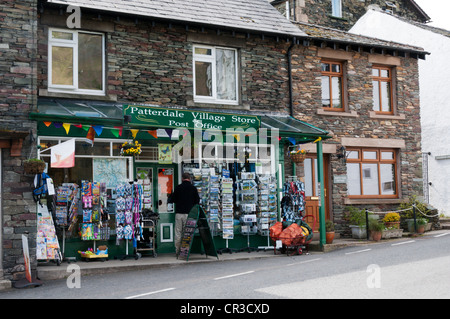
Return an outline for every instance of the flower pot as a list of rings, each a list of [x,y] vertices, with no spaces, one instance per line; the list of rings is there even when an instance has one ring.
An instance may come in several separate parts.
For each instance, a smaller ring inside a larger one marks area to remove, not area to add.
[[[380,231],[371,231],[371,234],[372,240],[376,241],[380,241],[382,237],[382,232]]]
[[[359,239],[363,239],[367,238],[366,226],[350,225],[349,227],[351,228],[352,232],[352,238]]]
[[[306,153],[302,153],[298,152],[300,153],[290,153],[290,158],[292,162],[297,163],[302,163],[306,157]]]
[[[417,233],[421,234],[425,232],[425,225],[417,225]]]
[[[44,172],[46,165],[47,164],[43,161],[37,161],[31,160],[33,161],[25,161],[24,164],[24,170],[25,174],[33,174],[33,175],[37,174],[41,174]]]
[[[332,244],[333,241],[335,236],[335,232],[326,232],[326,244]]]

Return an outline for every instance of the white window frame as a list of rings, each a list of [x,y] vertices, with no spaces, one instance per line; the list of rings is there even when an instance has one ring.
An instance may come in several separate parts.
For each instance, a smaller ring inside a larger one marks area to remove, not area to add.
[[[49,28],[48,35],[48,92],[56,92],[77,94],[96,95],[105,95],[106,80],[105,61],[106,60],[105,53],[105,34],[97,32],[93,32],[81,30],[69,30],[65,29]],[[102,90],[78,89],[78,33],[93,34],[102,36]],[[73,85],[63,85],[53,84],[52,79],[52,46],[65,47],[69,47],[73,49],[73,82],[72,80]],[[72,40],[58,39],[53,38],[52,35],[55,31],[57,32],[68,33],[72,34]]]
[[[227,47],[220,47],[201,45],[193,45],[193,75],[194,79],[193,84],[193,88],[194,102],[199,103],[212,103],[219,104],[238,105],[239,101],[239,92],[238,87],[239,83],[238,72],[238,54],[236,49]],[[217,99],[217,90],[216,67],[216,49],[230,50],[234,51],[235,57],[235,73],[236,85],[235,89],[236,95],[236,100]],[[211,63],[212,67],[212,97],[197,95],[196,92],[195,65],[195,64],[197,62],[207,62]],[[206,55],[194,53],[196,48],[208,49],[211,50],[211,55]]]
[[[331,0],[332,6],[332,16],[342,18],[342,0]]]

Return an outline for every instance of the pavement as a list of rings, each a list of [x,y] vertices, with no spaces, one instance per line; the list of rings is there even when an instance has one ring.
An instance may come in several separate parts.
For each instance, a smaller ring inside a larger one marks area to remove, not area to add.
[[[218,254],[218,257],[199,254],[190,254],[188,261],[176,258],[175,254],[158,254],[157,257],[149,256],[143,256],[137,259],[129,257],[125,259],[111,259],[104,261],[97,260],[87,261],[63,261],[59,266],[52,262],[43,263],[39,263],[37,267],[37,278],[43,282],[51,280],[64,279],[71,275],[73,271],[70,265],[77,265],[82,276],[147,269],[156,268],[178,267],[190,263],[221,262],[225,261],[242,260],[265,258],[286,258],[286,255],[276,251],[273,249],[260,249],[259,251],[245,252],[238,252]],[[312,241],[309,245],[309,252],[303,251],[303,254],[308,253],[326,253],[338,249],[355,246],[361,246],[371,244],[384,243],[390,241],[401,240],[402,238],[388,239],[384,239],[379,242],[369,241],[363,239],[341,238],[336,238],[332,244],[326,244],[322,249],[318,241]],[[0,290],[10,288],[13,286],[10,280],[0,280]],[[431,236],[447,230],[434,230],[418,236]],[[403,232],[403,238],[410,236],[411,234]]]

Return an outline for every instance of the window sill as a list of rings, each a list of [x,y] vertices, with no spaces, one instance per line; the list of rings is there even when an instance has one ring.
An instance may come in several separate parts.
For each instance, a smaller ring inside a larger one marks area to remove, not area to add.
[[[392,198],[394,199],[386,198],[364,198],[360,199],[354,198],[345,198],[344,200],[344,204],[347,205],[358,205],[379,204],[399,204],[403,202],[403,200],[399,198]]]
[[[117,96],[115,95],[102,95],[80,94],[76,93],[54,92],[50,92],[46,89],[39,89],[39,96],[44,97],[68,98],[90,100],[107,101],[116,102],[117,100]]]
[[[317,109],[317,115],[333,116],[352,117],[359,117],[359,116],[356,111],[353,110],[349,112],[347,111],[342,112],[332,111],[328,111],[321,108]]]
[[[383,119],[400,120],[404,120],[406,119],[405,114],[395,115],[388,115],[378,114],[374,111],[370,111],[369,114],[369,118],[376,119]]]

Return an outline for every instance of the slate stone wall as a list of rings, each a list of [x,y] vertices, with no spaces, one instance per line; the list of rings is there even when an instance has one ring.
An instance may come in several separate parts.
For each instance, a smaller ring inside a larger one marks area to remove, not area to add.
[[[0,220],[2,226],[0,230],[2,237],[1,250],[0,280],[2,276],[2,268],[5,279],[21,279],[24,275],[24,262],[22,250],[22,234],[29,232],[30,255],[32,264],[32,271],[36,270],[35,248],[36,226],[36,206],[32,197],[32,187],[33,177],[24,175],[23,168],[24,159],[37,156],[35,142],[32,137],[36,138],[36,123],[28,119],[29,112],[36,109],[36,39],[35,35],[36,25],[36,0],[18,0],[11,1],[1,0],[0,6],[0,141],[3,146],[2,150],[2,183],[1,187],[2,197]],[[19,154],[14,153],[19,150]]]

